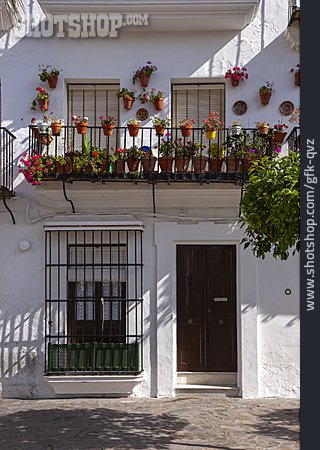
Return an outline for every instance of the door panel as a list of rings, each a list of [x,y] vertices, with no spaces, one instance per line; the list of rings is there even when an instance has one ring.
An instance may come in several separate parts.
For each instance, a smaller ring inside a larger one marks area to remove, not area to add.
[[[179,245],[177,249],[177,302],[178,334],[177,338],[178,350],[178,371],[237,371],[236,314],[236,253],[235,246],[227,245]]]

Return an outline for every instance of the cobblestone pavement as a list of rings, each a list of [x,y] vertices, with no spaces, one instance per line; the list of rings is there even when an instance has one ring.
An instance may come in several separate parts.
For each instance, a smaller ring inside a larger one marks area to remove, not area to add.
[[[10,449],[39,450],[66,449],[70,450],[117,449],[237,449],[275,449],[288,450],[299,448],[299,401],[292,399],[265,399],[249,400],[233,398],[214,398],[205,397],[199,398],[153,399],[106,399],[14,400],[0,400],[0,449],[6,450]]]

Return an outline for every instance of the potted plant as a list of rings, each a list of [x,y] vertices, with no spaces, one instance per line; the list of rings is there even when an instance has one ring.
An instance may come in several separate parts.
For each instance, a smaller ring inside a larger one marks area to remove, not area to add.
[[[151,149],[149,149],[145,151],[141,159],[142,168],[144,173],[149,174],[154,172],[154,170],[157,159],[156,157],[152,155],[152,153]]]
[[[209,152],[208,150],[209,158],[209,172],[212,173],[217,173],[221,172],[221,168],[224,158],[225,151],[223,147],[218,145],[218,143],[214,143],[209,146]]]
[[[241,132],[241,128],[240,121],[238,120],[234,120],[236,121],[233,121],[231,126],[229,130],[231,136],[239,136]]]
[[[205,172],[208,159],[208,157],[204,155],[204,153],[206,146],[204,145],[200,145],[200,143],[196,143],[195,146],[195,152],[193,156],[193,164],[194,172],[197,173],[201,173]]]
[[[93,147],[91,151],[92,155],[90,159],[89,163],[94,174],[105,174],[109,171],[110,161],[109,154],[106,148],[102,149],[101,149],[97,147]]]
[[[124,175],[125,171],[125,164],[126,154],[126,150],[122,148],[118,148],[114,150],[113,151],[114,171],[115,175]]]
[[[150,94],[150,102],[153,103],[154,106],[157,111],[159,111],[163,109],[163,98],[164,92],[162,91],[158,91],[154,88],[152,88]]]
[[[74,122],[77,129],[78,134],[84,135],[85,133],[86,135],[88,124],[88,117],[84,116],[85,117],[74,115],[72,117],[72,121]]]
[[[206,132],[206,139],[211,140],[215,139],[216,135],[216,130],[220,128],[224,125],[221,121],[218,112],[213,111],[211,112],[210,112],[207,118],[208,119],[203,120],[205,132]]]
[[[154,117],[153,120],[153,125],[156,131],[156,135],[159,136],[163,136],[166,128],[170,126],[170,120],[171,119],[167,118]]]
[[[274,91],[273,86],[273,82],[271,82],[267,81],[265,85],[261,86],[259,89],[259,93],[262,105],[266,105],[269,103],[271,96]]]
[[[231,69],[227,69],[229,70],[225,73],[225,79],[231,79],[231,83],[234,87],[238,86],[239,82],[244,80],[247,79],[248,79],[248,75],[247,70],[245,67],[238,67],[236,66]]]
[[[57,85],[59,75],[62,69],[58,69],[48,65],[49,66],[39,66],[39,77],[42,82],[48,82],[48,84],[51,89],[55,89]]]
[[[289,128],[288,126],[280,121],[278,121],[278,122],[275,126],[274,124],[273,138],[276,143],[281,144],[284,140],[284,139],[287,134],[287,133],[285,130]]]
[[[138,97],[137,97],[140,102],[140,103],[144,104],[149,102],[150,100],[150,96],[148,92],[144,89],[143,88],[143,92],[138,95]]]
[[[36,125],[36,131],[34,131],[34,134],[35,138],[39,140],[41,144],[46,145],[50,145],[53,139],[49,132],[49,128],[50,124],[48,117],[44,114],[42,119],[34,122]]]
[[[174,141],[175,147],[175,162],[176,172],[179,173],[187,173],[191,158],[194,154],[196,149],[195,148],[194,144],[191,144],[193,143],[189,141],[185,144],[183,142],[182,138],[180,138]]]
[[[126,150],[126,160],[128,167],[129,173],[131,174],[138,171],[139,167],[139,164],[141,159],[144,154],[143,150],[139,149],[137,146],[133,146]]]
[[[162,173],[172,173],[173,163],[173,157],[175,150],[175,145],[173,141],[172,141],[170,137],[171,137],[170,133],[166,133],[166,138],[161,138],[160,142],[159,147],[156,144],[155,148],[158,148],[159,159],[158,157],[158,159],[160,168]]]
[[[114,118],[110,115],[109,115],[105,117],[102,114],[99,118],[101,122],[101,127],[102,125],[104,135],[108,137],[110,137],[112,134],[113,130],[115,126],[115,122]]]
[[[118,90],[117,94],[116,94],[118,98],[123,98],[123,101],[124,109],[129,110],[131,110],[133,103],[135,100],[135,94],[136,90],[134,89],[123,88]]]
[[[295,80],[295,84],[296,86],[300,86],[300,64],[296,64],[296,67],[291,69],[291,73],[294,72]]]
[[[59,136],[60,135],[63,124],[63,119],[61,118],[55,117],[51,117],[50,122],[51,132],[52,130],[52,135],[57,136]]]
[[[130,119],[127,125],[129,132],[129,133],[131,137],[135,137],[138,136],[139,131],[141,123],[140,121],[134,118]]]
[[[142,87],[145,88],[148,86],[150,78],[153,73],[159,69],[154,65],[152,65],[151,61],[147,61],[146,65],[141,67],[137,70],[135,71],[133,76],[132,79],[133,84],[135,84],[136,80],[139,79]]]
[[[41,111],[45,111],[48,110],[49,98],[47,91],[38,86],[36,89],[38,92],[36,99]]]
[[[191,133],[192,127],[192,126],[195,122],[195,120],[187,118],[185,118],[179,122],[180,129],[183,137],[189,137]]]
[[[265,137],[267,136],[269,132],[270,126],[268,122],[257,122],[256,124],[256,128],[257,128],[261,137]]]
[[[29,155],[25,153],[19,162],[19,172],[23,174],[27,182],[31,184],[32,186],[41,185],[44,177],[45,173],[47,173],[47,169],[52,163],[51,159],[45,157],[41,154],[33,154]]]
[[[53,157],[53,162],[55,166],[55,169],[56,173],[60,175],[73,173],[72,172],[72,160],[70,154],[66,153],[65,157],[58,155]]]

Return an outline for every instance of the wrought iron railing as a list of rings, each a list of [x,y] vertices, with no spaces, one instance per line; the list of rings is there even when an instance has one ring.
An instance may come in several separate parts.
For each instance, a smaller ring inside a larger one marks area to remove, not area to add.
[[[111,136],[106,136],[102,127],[88,127],[85,134],[78,134],[77,128],[64,126],[57,134],[53,134],[50,128],[42,131],[37,128],[30,127],[29,140],[29,153],[42,154],[49,162],[45,176],[46,180],[66,179],[71,181],[78,180],[102,181],[109,180],[164,180],[168,181],[225,180],[246,179],[252,159],[266,155],[273,155],[274,145],[271,132],[267,135],[261,135],[258,129],[249,128],[243,129],[237,134],[230,129],[218,129],[215,136],[208,136],[203,128],[192,128],[190,136],[186,137],[182,135],[180,128],[166,128],[163,135],[157,135],[155,129],[150,127],[140,128],[136,136],[131,136],[127,127],[117,127],[113,129]],[[114,158],[114,150],[121,148],[119,159]]]
[[[300,127],[294,127],[290,133],[287,139],[286,138],[286,143],[288,147],[288,151],[292,151],[296,152],[300,150]]]
[[[9,196],[13,195],[13,172],[14,144],[15,136],[6,128],[0,126],[0,186],[4,196]]]

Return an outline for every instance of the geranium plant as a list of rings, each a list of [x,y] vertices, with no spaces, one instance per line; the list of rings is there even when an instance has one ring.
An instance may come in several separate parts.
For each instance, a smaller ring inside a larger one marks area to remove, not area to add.
[[[229,70],[225,73],[225,79],[229,79],[230,77],[233,86],[237,86],[239,83],[239,81],[244,81],[242,80],[248,79],[248,75],[247,70],[245,67],[240,67],[236,66],[231,69],[227,69]]]
[[[131,118],[128,122],[128,125],[132,125],[136,126],[141,124],[141,120],[140,122],[139,120],[135,118]]]
[[[204,126],[205,131],[211,131],[216,130],[222,127],[225,124],[220,120],[219,113],[217,112],[214,111],[210,112],[207,118],[208,119],[203,120]]]
[[[146,76],[144,77],[150,78],[151,75],[159,69],[154,65],[153,65],[151,61],[147,61],[146,65],[143,66],[134,72],[132,79],[133,84],[135,84],[136,80],[139,79],[140,79],[141,82],[141,76]],[[143,87],[148,87],[143,85],[146,83],[141,83]]]
[[[48,82],[49,86],[49,87],[54,89],[56,87],[59,75],[62,70],[63,69],[58,69],[49,65],[45,66],[39,66],[39,77],[42,82]]]
[[[195,122],[195,120],[193,119],[186,118],[182,119],[179,123],[179,126],[182,127],[192,127],[192,126]]]
[[[114,126],[115,124],[115,120],[113,116],[109,115],[105,116],[101,115],[99,118],[101,122],[101,125]]]
[[[31,108],[31,109],[35,111],[37,107],[37,103],[38,104],[41,110],[44,111],[48,110],[48,107],[49,95],[46,90],[38,86],[36,89],[37,93],[36,99],[32,101]]]
[[[154,88],[152,88],[150,92],[150,102],[153,103],[157,100],[163,99],[164,93],[164,91],[158,91]]]
[[[271,93],[275,92],[273,88],[273,82],[271,82],[267,81],[266,83],[259,88],[259,94]]]
[[[72,117],[72,121],[76,124],[74,125],[88,124],[88,118],[87,116],[73,115]]]
[[[175,151],[175,144],[170,138],[169,140],[170,134],[171,133],[167,133],[166,138],[161,138],[161,141],[159,147],[159,155],[165,157],[171,157],[174,155]],[[154,148],[156,149],[158,148],[157,144]]]
[[[144,151],[140,149],[136,146],[133,146],[126,150],[125,157],[126,159],[131,158],[138,160],[139,159],[144,155]]]
[[[120,148],[120,147],[118,148],[113,150],[113,153],[115,160],[125,160],[126,158],[126,150],[124,148]]]
[[[152,120],[153,125],[154,127],[158,126],[165,127],[165,128],[170,126],[170,119],[168,117],[164,118],[161,118],[157,116],[155,116]]]
[[[285,131],[289,128],[288,125],[285,124],[280,121],[277,121],[279,122],[275,125],[274,126],[274,130],[278,131],[279,132],[287,132]]]
[[[149,91],[143,90],[144,91],[137,96],[139,97],[137,97],[140,102],[140,103],[144,104],[149,102],[150,100],[150,96],[148,92]]]
[[[59,117],[53,116],[51,118],[50,116],[50,120],[49,118],[51,124],[61,124],[61,126],[64,122],[64,119]]]
[[[135,99],[135,95],[136,91],[135,89],[121,88],[123,89],[119,89],[116,95],[117,95],[118,98],[130,98],[133,102]]]
[[[35,154],[29,155],[25,153],[20,160],[20,162],[23,166],[19,168],[19,172],[23,174],[28,183],[32,184],[32,186],[41,185],[44,175],[48,172],[48,167],[52,165],[53,161],[47,156],[39,155]]]

